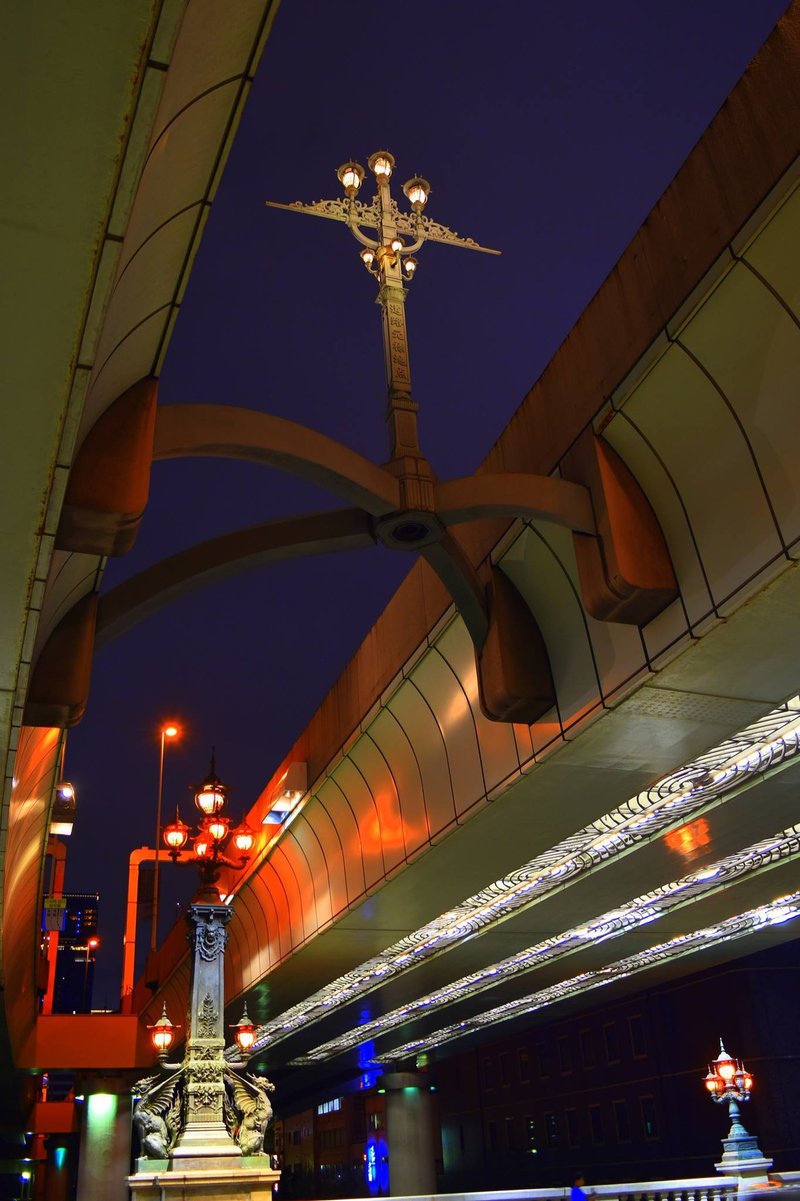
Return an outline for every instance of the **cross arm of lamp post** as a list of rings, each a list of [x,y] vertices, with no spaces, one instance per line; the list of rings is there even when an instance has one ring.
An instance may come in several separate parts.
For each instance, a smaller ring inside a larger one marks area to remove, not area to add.
[[[268,207],[335,220],[347,224],[354,234],[362,228],[380,232],[380,212],[376,197],[369,206],[357,200],[350,201],[338,199],[320,200],[308,203],[299,201],[288,204],[270,201],[265,202]],[[426,240],[454,245],[492,255],[502,255],[500,250],[486,247],[471,238],[462,236],[423,213],[410,215],[402,212],[393,198],[390,204],[396,232],[412,238],[412,244],[403,248],[406,253],[414,253]],[[364,237],[363,244],[378,247],[378,240]]]

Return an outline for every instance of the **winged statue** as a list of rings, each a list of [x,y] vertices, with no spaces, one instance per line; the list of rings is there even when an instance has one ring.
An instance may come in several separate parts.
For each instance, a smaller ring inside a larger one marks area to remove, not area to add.
[[[154,1159],[166,1159],[179,1137],[182,1127],[182,1112],[183,1102],[180,1084],[184,1069],[180,1068],[167,1077],[156,1075],[142,1079],[134,1085],[131,1091],[139,1098],[134,1106],[133,1120],[139,1135],[143,1157]]]
[[[235,1139],[243,1155],[256,1155],[262,1153],[265,1133],[273,1111],[268,1095],[275,1087],[267,1078],[248,1073],[239,1074],[226,1067],[225,1079],[230,1088],[232,1096],[230,1104],[238,1118],[238,1128]]]

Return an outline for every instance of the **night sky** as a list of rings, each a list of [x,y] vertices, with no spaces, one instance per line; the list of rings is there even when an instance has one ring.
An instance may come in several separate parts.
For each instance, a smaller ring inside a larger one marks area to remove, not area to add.
[[[262,409],[318,428],[379,462],[386,456],[384,372],[375,284],[359,263],[357,246],[344,225],[264,208],[264,200],[313,200],[341,195],[334,171],[343,160],[387,147],[398,159],[393,184],[420,172],[432,182],[428,215],[504,254],[500,259],[436,244],[423,247],[406,309],[422,448],[441,479],[473,471],[616,261],[788,4],[783,0],[674,0],[668,5],[629,0],[494,0],[489,4],[439,0],[406,8],[380,0],[282,0],[204,236],[162,375],[160,403],[226,403]],[[204,777],[213,741],[220,775],[233,787],[233,817],[248,809],[376,618],[413,560],[378,548],[267,567],[206,589],[160,612],[97,654],[87,716],[69,738],[65,771],[78,791],[79,812],[69,850],[67,889],[101,891],[96,1006],[117,1005],[128,853],[154,837],[159,726],[174,716],[187,728],[182,743],[168,750],[164,809],[170,817],[177,799],[191,822],[189,784]],[[134,551],[108,565],[103,591],[177,549],[241,526],[342,503],[291,476],[248,464],[206,459],[155,464],[149,505]],[[169,868],[164,873],[163,931],[196,881],[193,870]]]

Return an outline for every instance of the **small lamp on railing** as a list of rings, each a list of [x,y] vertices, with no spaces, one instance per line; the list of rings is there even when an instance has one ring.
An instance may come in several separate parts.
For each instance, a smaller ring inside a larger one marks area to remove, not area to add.
[[[154,1025],[147,1027],[152,1031],[151,1040],[161,1060],[165,1058],[173,1044],[176,1032],[180,1027],[172,1023],[167,1015],[165,1002],[162,1011],[162,1015]]]
[[[256,1035],[256,1029],[247,1012],[246,1002],[244,1005],[242,1016],[238,1023],[232,1025],[235,1039],[241,1051],[247,1056],[254,1043]]]

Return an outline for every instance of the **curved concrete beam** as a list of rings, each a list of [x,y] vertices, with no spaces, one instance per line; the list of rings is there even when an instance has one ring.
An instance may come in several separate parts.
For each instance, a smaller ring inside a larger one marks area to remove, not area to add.
[[[540,476],[527,473],[484,473],[449,481],[435,485],[435,506],[437,514],[446,525],[491,517],[515,517],[548,520],[582,534],[596,534],[596,527],[589,488],[556,477]]]
[[[232,406],[199,404],[162,406],[157,411],[153,460],[201,456],[232,458],[262,463],[299,475],[332,491],[348,502],[375,516],[385,515],[400,507],[399,484],[394,476],[344,445],[314,430],[295,422],[258,411]]]
[[[489,622],[485,591],[474,568],[453,534],[445,532],[439,541],[420,550],[420,554],[437,574],[452,598],[466,626],[477,653],[483,647],[489,627]]]
[[[210,583],[271,562],[340,550],[348,550],[375,545],[369,517],[359,509],[343,509],[265,523],[207,540],[163,560],[119,585],[101,598],[98,613],[96,645],[103,646],[173,600]]]

